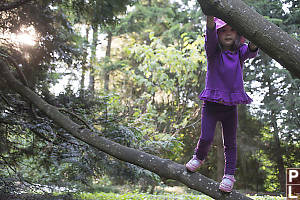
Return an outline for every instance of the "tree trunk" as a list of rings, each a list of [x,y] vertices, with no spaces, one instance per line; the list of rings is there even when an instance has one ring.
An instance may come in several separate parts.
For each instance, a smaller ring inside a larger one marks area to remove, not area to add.
[[[300,79],[300,42],[295,39],[282,30],[277,26],[266,19],[254,10],[252,9],[240,0],[198,0],[201,6],[203,13],[213,16],[217,17],[225,21],[240,33],[248,39],[254,43],[266,53],[277,61],[284,67],[291,72],[292,75]]]
[[[108,40],[106,52],[106,57],[109,58],[111,57],[111,50],[112,38],[112,34],[110,30],[108,33],[107,40],[108,38]],[[109,70],[105,68],[104,71],[104,91],[108,92],[109,90],[109,75],[110,71]]]
[[[276,164],[276,166],[278,170],[278,175],[277,175],[280,185],[280,191],[284,193],[285,193],[286,187],[286,183],[285,170],[284,163],[282,155],[283,155],[283,150],[281,146],[279,135],[279,129],[278,131],[277,121],[275,116],[273,113],[273,111],[271,111],[271,122],[274,129],[273,135],[274,141],[274,149],[276,149],[276,151],[274,151],[274,156]]]
[[[201,192],[215,199],[222,200],[236,199],[245,200],[250,200],[250,198],[241,194],[234,190],[229,194],[224,194],[218,190],[219,184],[216,182],[198,173],[193,173],[187,172],[184,166],[167,159],[163,159],[156,156],[127,147],[111,141],[101,136],[101,133],[92,131],[77,124],[63,114],[55,107],[49,104],[42,99],[35,93],[27,87],[26,87],[11,74],[7,65],[0,59],[0,74],[11,88],[30,101],[42,111],[57,124],[69,132],[76,138],[112,156],[121,160],[141,167],[155,173],[161,177],[162,177],[179,181],[184,184],[193,189]]]
[[[89,89],[92,94],[94,94],[95,84],[95,72],[96,56],[96,52],[98,41],[98,25],[92,25],[93,35],[93,40],[91,50],[90,68],[89,83]]]
[[[278,175],[277,175],[280,185],[280,190],[281,192],[285,192],[286,188],[286,182],[284,161],[283,159],[284,151],[282,147],[281,146],[280,138],[279,135],[280,131],[277,124],[276,111],[275,112],[272,108],[271,111],[271,117],[270,115],[271,126],[272,126],[274,130],[273,133],[274,145],[273,149],[276,151],[273,151],[274,161],[276,162],[276,166],[278,170]],[[269,78],[268,80],[269,92],[269,96],[273,97],[275,99],[277,98],[274,96],[275,92],[273,87],[274,87],[272,82]]]
[[[87,67],[87,63],[88,47],[89,46],[88,43],[89,43],[88,38],[90,26],[87,26],[86,29],[86,42],[84,46],[84,48],[85,48],[83,53],[82,70],[80,84],[80,90],[82,96],[83,94],[83,93],[85,85],[85,78]]]

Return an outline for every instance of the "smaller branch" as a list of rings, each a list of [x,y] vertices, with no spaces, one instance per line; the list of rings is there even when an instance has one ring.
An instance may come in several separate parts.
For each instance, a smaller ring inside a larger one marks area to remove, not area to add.
[[[57,145],[58,145],[60,144],[56,142],[54,141],[53,141],[38,131],[34,129],[30,129],[32,132],[40,138],[45,140],[50,143]]]
[[[3,99],[3,100],[9,107],[16,108],[16,106],[11,104],[6,98],[3,94],[0,94],[1,99]],[[8,110],[12,112],[14,110],[11,110],[7,108],[7,110]]]
[[[61,111],[69,114],[73,116],[82,122],[83,122],[86,127],[92,131],[94,131],[92,127],[84,120],[79,116],[74,113],[71,113],[73,112],[66,110],[68,109],[60,108],[59,107],[59,111]]]
[[[29,87],[28,81],[27,80],[23,72],[20,68],[18,64],[13,57],[6,54],[6,52],[1,52],[0,50],[0,56],[4,57],[8,63],[9,63],[13,66],[14,66],[17,72],[20,77],[22,83],[27,87]],[[38,119],[40,118],[35,111],[33,107],[32,102],[31,104],[29,100],[30,109],[35,118]]]
[[[18,1],[17,1],[9,3],[5,3],[0,5],[0,12],[3,11],[5,11],[12,10],[12,9],[20,7],[20,6],[29,2],[33,0],[20,0]]]
[[[190,127],[193,127],[195,130],[195,125],[202,120],[201,119],[200,117],[199,119],[192,123],[188,125],[187,125],[184,127],[176,129],[172,135],[173,136],[175,136],[178,132],[179,134],[179,131],[186,129]]]
[[[28,82],[24,74],[15,60],[15,59],[12,58],[12,56],[7,55],[7,52],[1,52],[4,50],[0,50],[0,57],[1,55],[4,59],[8,60],[6,61],[8,62],[15,67],[17,72],[19,75],[22,82],[25,86],[29,87]]]
[[[1,159],[3,160],[6,165],[7,170],[8,168],[14,172],[16,174],[17,174],[16,169],[14,169],[11,165],[6,159],[6,157],[0,154]]]
[[[70,139],[66,137],[66,136],[62,134],[58,134],[57,136],[66,142],[70,144],[75,146],[84,147],[84,145],[70,141]]]

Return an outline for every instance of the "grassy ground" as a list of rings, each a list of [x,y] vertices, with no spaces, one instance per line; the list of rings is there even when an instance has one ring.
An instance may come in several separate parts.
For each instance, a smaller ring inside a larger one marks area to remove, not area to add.
[[[82,193],[74,195],[58,195],[60,196],[29,194],[24,194],[13,196],[2,196],[0,193],[0,199],[11,200],[211,200],[213,199],[205,195],[185,194],[159,194],[155,195],[140,193],[129,193],[131,192],[121,194],[115,193],[96,192],[94,193]],[[257,200],[283,200],[286,198],[281,197],[267,196],[251,196],[252,199]]]
[[[142,193],[138,190],[133,191],[125,187],[107,187],[101,188],[99,186],[98,191],[94,191],[90,193],[82,193],[75,195],[76,199],[89,200],[117,200],[115,199],[122,200],[213,200],[213,199],[194,190],[192,190],[186,187],[176,186],[174,187],[158,187],[154,190],[156,194],[152,194]],[[286,198],[282,197],[268,196],[248,196],[255,200],[283,200]]]
[[[36,194],[32,193],[28,194],[19,194],[6,196],[0,192],[0,200],[4,199],[15,200],[23,200],[27,199],[34,200],[211,200],[213,199],[199,192],[188,188],[184,186],[177,186],[169,187],[167,186],[155,187],[154,194],[145,193],[141,192],[141,187],[135,187],[125,184],[121,186],[97,184],[93,188],[90,192],[79,192],[75,194],[70,193],[68,194],[64,193],[46,194]],[[285,200],[285,197],[278,197],[265,195],[265,196],[253,196],[247,195],[254,200]],[[245,191],[241,193],[246,193]]]
[[[84,193],[80,194],[77,198],[87,200],[117,200],[115,199],[122,200],[213,200],[213,199],[207,196],[203,195],[199,195],[185,194],[187,195],[181,194],[182,195],[176,194],[166,194],[152,195],[148,194],[132,193],[120,194],[99,192],[101,193]],[[284,198],[283,197],[263,196],[250,196],[255,200],[284,200]]]

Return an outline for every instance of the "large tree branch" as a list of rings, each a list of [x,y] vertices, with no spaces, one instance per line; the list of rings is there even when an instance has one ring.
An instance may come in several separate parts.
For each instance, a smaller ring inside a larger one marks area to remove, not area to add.
[[[7,11],[18,7],[22,5],[31,1],[33,0],[19,0],[17,1],[8,3],[0,4],[0,12],[3,11]]]
[[[32,90],[25,86],[13,76],[6,64],[0,60],[0,77],[2,76],[7,82],[10,87],[17,92],[28,99],[41,110],[50,118],[55,121],[55,123],[71,133],[76,138],[106,153],[123,161],[131,163],[153,172],[163,178],[177,180],[191,188],[201,192],[216,199],[225,200],[234,199],[249,200],[252,199],[235,191],[229,194],[224,194],[218,190],[218,183],[198,173],[191,173],[187,172],[184,166],[167,159],[163,159],[156,156],[127,147],[111,141],[101,136],[98,132],[93,132],[88,129],[82,129],[82,127],[74,122],[69,118],[61,113],[59,109],[49,104],[42,99],[35,93]]]
[[[198,0],[204,13],[204,14],[214,16],[219,18],[225,21],[237,30],[248,39],[254,43],[271,57],[277,61],[284,67],[291,72],[291,74],[300,79],[300,42],[295,39],[279,28],[279,27],[265,19],[265,18],[245,4],[242,0]]]

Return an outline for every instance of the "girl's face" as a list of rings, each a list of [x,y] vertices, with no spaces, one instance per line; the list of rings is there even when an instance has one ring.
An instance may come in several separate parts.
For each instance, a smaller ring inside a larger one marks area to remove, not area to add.
[[[236,30],[235,30],[231,27],[228,25],[226,25],[218,30],[219,41],[220,41],[222,45],[224,50],[232,50],[234,44],[237,39],[238,35]]]

